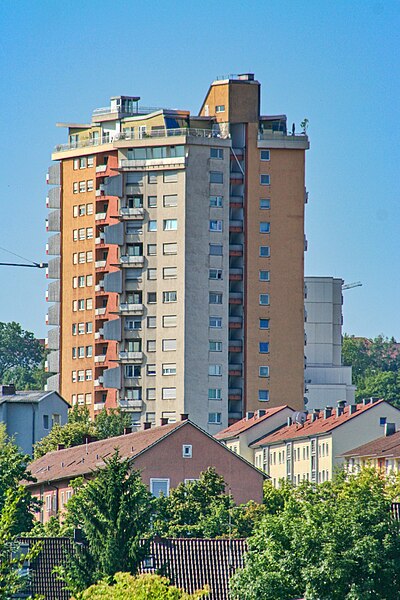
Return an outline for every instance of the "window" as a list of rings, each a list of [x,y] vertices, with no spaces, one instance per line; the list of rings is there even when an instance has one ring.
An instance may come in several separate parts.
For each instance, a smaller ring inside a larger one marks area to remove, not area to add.
[[[223,254],[223,248],[222,244],[210,244],[209,249],[209,254],[211,255],[218,256],[222,256]]]
[[[164,195],[163,198],[163,206],[166,207],[176,207],[177,205],[177,196],[176,194],[174,195]]]
[[[177,346],[177,342],[176,339],[163,339],[162,342],[162,350],[165,351],[176,351]]]
[[[270,233],[270,223],[268,222],[260,222],[260,233]]]
[[[82,264],[86,262],[86,256],[85,252],[80,252],[78,255],[78,260],[79,264]],[[78,263],[73,263],[76,264]]]
[[[147,412],[146,415],[146,421],[151,423],[154,424],[155,424],[156,416],[157,415],[153,412]]]
[[[265,174],[261,174],[260,177],[260,184],[263,185],[270,185],[270,175]]]
[[[222,420],[221,419],[221,413],[217,412],[211,412],[213,413],[208,413],[208,423],[211,424],[221,424]]]
[[[167,388],[162,388],[162,399],[165,400],[172,399],[176,399],[176,388],[174,387],[165,387]]]
[[[269,401],[269,390],[259,390],[258,393],[258,400],[263,402],[268,401]]]
[[[142,323],[141,319],[126,319],[125,322],[125,330],[129,331],[140,330],[142,326]]]
[[[209,279],[214,280],[221,280],[223,279],[222,275],[223,273],[222,269],[209,269]]]
[[[177,230],[177,219],[165,219],[163,222],[163,230],[168,231],[175,230],[173,231]]]
[[[79,213],[78,212],[78,207],[79,206],[75,205],[73,207],[73,216],[74,218],[78,217]]]
[[[260,246],[259,249],[259,253],[260,257],[270,257],[270,247],[268,246]]]
[[[148,225],[148,231],[151,232],[157,231],[157,221],[155,220],[149,220]]]
[[[147,279],[150,280],[156,280],[157,278],[157,269],[153,268],[148,268],[147,271]]]
[[[86,333],[89,334],[93,332],[93,326],[92,322],[86,322]]]
[[[259,352],[262,353],[268,353],[269,351],[269,342],[260,342],[259,345]]]
[[[218,208],[222,208],[223,204],[223,196],[210,196],[210,207]]]
[[[74,312],[78,310],[78,304],[77,300],[73,300],[72,304],[72,308]]]
[[[125,378],[131,379],[140,377],[141,373],[140,371],[141,369],[140,365],[125,365],[124,374]]]
[[[173,279],[177,278],[177,267],[167,267],[163,268],[163,279]]]
[[[211,171],[210,174],[210,183],[221,184],[223,184],[223,172],[215,171]]]
[[[76,324],[72,324],[72,335],[77,335],[77,326]]]
[[[209,351],[212,352],[222,352],[222,342],[220,341],[209,340]]]
[[[49,429],[49,415],[43,415],[43,428],[47,430]]]
[[[265,210],[269,210],[270,208],[270,199],[260,199],[260,209]]]
[[[78,279],[77,277],[73,277],[72,282],[72,286],[73,288],[77,288],[78,287],[77,282],[78,284]]]
[[[265,270],[260,270],[259,273],[259,280],[262,281],[269,282],[270,280],[270,272]]]
[[[380,426],[385,426],[387,419],[386,417],[380,417],[379,422]]]
[[[261,150],[260,153],[260,160],[263,161],[270,161],[270,150]]]
[[[208,367],[208,375],[211,376],[221,376],[222,374],[222,365],[218,364],[210,364]]]
[[[157,300],[157,293],[155,292],[148,292],[147,295],[147,303],[150,304],[155,304]]]
[[[85,348],[83,346],[78,348],[78,358],[84,358],[85,354]]]
[[[259,377],[266,378],[270,377],[269,376],[269,366],[259,366]]]
[[[147,247],[147,254],[150,256],[156,255],[157,253],[157,245],[155,244],[148,244]]]
[[[93,261],[93,252],[91,251],[87,251],[86,254],[86,262],[89,263]]]
[[[81,157],[79,160],[79,168],[82,169],[86,168],[86,157]]]
[[[86,357],[92,357],[93,353],[93,347],[91,346],[86,346]]]
[[[73,164],[73,168],[74,170],[78,170],[79,168],[79,159],[74,159]]]
[[[177,243],[175,242],[171,243],[167,243],[163,244],[163,254],[166,255],[173,255],[177,254]]]
[[[77,371],[72,371],[71,376],[72,374],[72,381],[73,383],[77,382]]]
[[[216,105],[215,110],[216,114],[217,113],[225,112],[225,105]]]
[[[85,276],[79,276],[78,279],[78,287],[83,288],[81,287],[85,287]],[[76,287],[75,284],[74,287]],[[76,279],[75,277],[74,280]]]
[[[147,352],[156,352],[156,340],[148,340],[147,343]]]
[[[259,328],[262,329],[269,329],[269,319],[265,319],[261,318],[260,320],[259,318]]]
[[[85,393],[85,404],[91,404],[92,402],[92,395],[91,393],[87,393],[86,395]]]
[[[88,156],[87,159],[87,166],[88,168],[92,168],[94,165],[94,157],[92,156]]]
[[[127,182],[126,180],[127,185],[131,185],[142,186],[143,182],[143,173],[141,172],[129,172],[127,175]]]
[[[147,364],[146,367],[146,374],[149,376],[155,376],[156,374],[156,365],[154,364]]]
[[[79,184],[79,192],[82,193],[86,192],[86,181],[80,181]]]
[[[91,381],[92,379],[92,371],[91,369],[87,369],[85,373],[85,377],[87,381]]]
[[[85,300],[83,299],[79,299],[78,302],[78,311],[82,311],[85,310]]]
[[[86,285],[87,287],[91,287],[93,284],[93,276],[91,275],[87,275],[86,278]]]
[[[77,241],[78,239],[78,231],[79,230],[75,229],[73,231],[73,241]]]
[[[155,400],[156,398],[156,389],[154,388],[147,388],[146,391],[146,399],[149,400]]]
[[[87,298],[86,301],[86,309],[88,310],[92,310],[93,306],[93,299],[91,298]]]
[[[222,304],[222,300],[223,296],[222,293],[213,292],[209,292],[209,304]]]
[[[269,298],[269,294],[260,294],[259,297],[259,301],[260,305],[269,305],[270,303]]]
[[[209,316],[209,327],[212,328],[222,328],[222,317]]]
[[[73,264],[78,264],[78,253],[73,253]]]
[[[78,231],[79,240],[84,240],[85,238],[85,230],[84,228],[80,228]]]
[[[186,444],[182,446],[182,454],[183,458],[192,458],[192,445],[190,445]]]
[[[93,229],[94,228],[90,227],[86,229],[86,235],[87,239],[92,239],[93,237]]]
[[[151,208],[155,208],[157,205],[157,196],[148,196],[148,207]]]
[[[156,184],[157,182],[157,173],[155,172],[149,172],[148,175],[148,183],[151,184]]]
[[[222,390],[218,388],[209,388],[208,391],[208,399],[211,400],[221,400],[222,398]]]
[[[87,180],[87,190],[88,192],[93,191],[93,180],[91,179],[92,180]]]
[[[174,363],[166,363],[162,365],[162,375],[168,376],[171,375],[176,375],[176,364]]]
[[[210,158],[219,159],[223,159],[224,154],[224,150],[221,148],[210,148]]]
[[[148,316],[147,319],[147,327],[150,328],[155,328],[156,326],[156,316]]]
[[[166,291],[168,292],[163,292],[163,303],[169,303],[176,302],[177,300],[177,292],[175,291]]]
[[[163,174],[163,179],[164,183],[176,183],[178,180],[178,175],[177,171],[164,171]]]
[[[177,316],[175,315],[166,315],[164,316],[163,317],[163,327],[167,328],[170,327],[176,327],[177,325]]]
[[[150,491],[153,496],[157,497],[164,496],[168,496],[169,492],[170,480],[168,479],[150,478]]]
[[[85,374],[83,370],[79,370],[78,373],[78,382],[83,382],[84,380]]]
[[[73,193],[76,194],[78,193],[79,189],[78,182],[73,182]]]
[[[86,205],[84,204],[80,205],[79,206],[79,216],[85,216],[86,212]]]
[[[212,231],[222,232],[223,228],[223,221],[221,220],[210,220],[209,223],[209,230]]]

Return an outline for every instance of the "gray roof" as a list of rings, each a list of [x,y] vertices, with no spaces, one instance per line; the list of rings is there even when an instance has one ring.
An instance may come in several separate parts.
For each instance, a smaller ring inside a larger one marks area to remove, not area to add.
[[[69,406],[68,404],[57,392],[53,391],[34,390],[32,391],[18,391],[11,395],[0,395],[0,404],[7,402],[12,403],[38,403],[47,397],[55,394],[64,402]]]

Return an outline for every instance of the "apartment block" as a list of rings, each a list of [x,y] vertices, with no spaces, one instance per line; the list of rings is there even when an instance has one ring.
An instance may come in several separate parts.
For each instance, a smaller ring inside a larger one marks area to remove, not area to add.
[[[288,134],[285,116],[260,116],[260,85],[251,73],[213,81],[197,117],[188,111],[141,107],[138,96],[113,96],[109,107],[94,110],[90,124],[62,123],[68,130],[68,143],[56,146],[48,176],[48,230],[53,232],[48,243],[49,310],[49,389],[57,389],[69,402],[89,405],[93,417],[100,409],[118,406],[131,413],[133,426],[161,418],[174,422],[180,413],[189,414],[192,420],[212,433],[243,417],[245,411],[287,404],[299,409],[303,407],[304,383],[304,318],[303,273],[304,253],[305,151],[309,146],[307,135]]]

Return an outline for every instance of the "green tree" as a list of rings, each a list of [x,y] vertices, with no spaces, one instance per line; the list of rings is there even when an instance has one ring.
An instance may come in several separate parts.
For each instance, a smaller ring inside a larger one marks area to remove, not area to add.
[[[192,594],[188,594],[170,584],[168,579],[157,575],[145,574],[135,577],[128,573],[119,572],[115,575],[110,585],[105,581],[92,586],[82,594],[82,600],[188,600],[198,600],[208,594],[206,589]]]
[[[12,372],[18,368],[24,371],[18,370],[19,375],[26,370],[31,371],[40,366],[43,360],[44,351],[38,340],[36,340],[33,333],[28,331],[23,330],[20,324],[15,322],[5,323],[0,321],[0,381],[2,381],[7,371]],[[10,375],[7,375],[7,380],[10,381]]]
[[[15,539],[15,532],[19,527],[20,506],[25,500],[25,489],[20,486],[17,490],[9,489],[6,494],[4,500],[0,513],[0,600],[9,600],[26,588],[27,582],[26,578],[22,576],[21,569],[25,560],[30,560],[34,558],[40,549],[40,545],[35,545],[24,557],[19,551],[19,545]]]
[[[4,422],[0,424],[0,511],[5,504],[8,492],[11,491],[16,492],[19,488],[20,481],[24,480],[29,481],[35,481],[30,474],[27,468],[30,457],[21,453],[15,443],[13,438],[8,438]],[[39,503],[33,498],[31,493],[25,488],[18,492],[17,518],[14,524],[14,528],[13,533],[17,534],[22,532],[26,532],[31,529],[34,519],[33,513],[39,508]]]
[[[366,397],[379,397],[391,402],[399,407],[400,403],[400,372],[384,371],[386,372],[378,371],[376,372],[367,372],[364,378],[360,380],[356,392],[356,401],[359,402]]]
[[[236,573],[231,581],[232,595],[241,600],[286,600],[293,598],[304,597],[308,600],[387,600],[400,597],[400,564],[398,560],[400,549],[399,523],[391,517],[390,508],[391,499],[385,481],[374,470],[366,469],[357,475],[346,477],[341,473],[332,481],[317,486],[307,483],[285,491],[283,505],[273,514],[267,514],[262,518],[249,542],[249,546],[244,569]]]
[[[372,362],[368,350],[367,341],[363,338],[357,338],[345,334],[343,338],[342,351],[342,359],[343,365],[352,366],[353,378],[353,383],[357,384],[358,378],[363,377],[367,369],[372,367]]]
[[[38,458],[51,451],[57,450],[58,444],[63,444],[66,448],[81,444],[83,444],[87,436],[98,439],[102,439],[123,434],[125,428],[131,424],[131,419],[129,415],[120,411],[120,409],[102,410],[93,422],[90,419],[90,414],[87,407],[76,405],[69,410],[68,423],[62,426],[56,424],[47,436],[35,444],[34,453],[35,459]]]
[[[140,563],[147,554],[149,542],[143,541],[149,537],[153,507],[153,498],[141,480],[140,472],[131,469],[129,460],[122,460],[117,450],[107,462],[105,468],[98,470],[90,481],[86,482],[81,478],[77,479],[73,485],[75,492],[67,506],[66,524],[81,529],[87,541],[87,548],[78,548],[66,567],[59,569],[59,573],[67,584],[72,593],[79,593],[92,584],[106,577],[111,577],[121,570],[135,574]]]

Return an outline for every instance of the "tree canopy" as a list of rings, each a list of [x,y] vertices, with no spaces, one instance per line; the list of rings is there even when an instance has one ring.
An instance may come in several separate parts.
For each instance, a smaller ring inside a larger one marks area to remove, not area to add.
[[[400,597],[400,563],[398,559],[400,548],[400,524],[391,517],[391,490],[379,473],[367,468],[359,474],[346,477],[341,473],[331,482],[315,485],[305,482],[296,488],[285,484],[275,495],[274,508],[261,519],[248,541],[249,546],[244,569],[235,574],[231,583],[233,596],[242,600],[285,600],[303,597],[309,600],[387,600]]]
[[[30,389],[42,389],[45,381],[47,377],[44,372],[44,361],[45,351],[32,332],[23,330],[20,324],[15,322],[5,323],[0,321],[0,382],[5,384],[10,383],[15,383],[17,388],[21,390]]]

